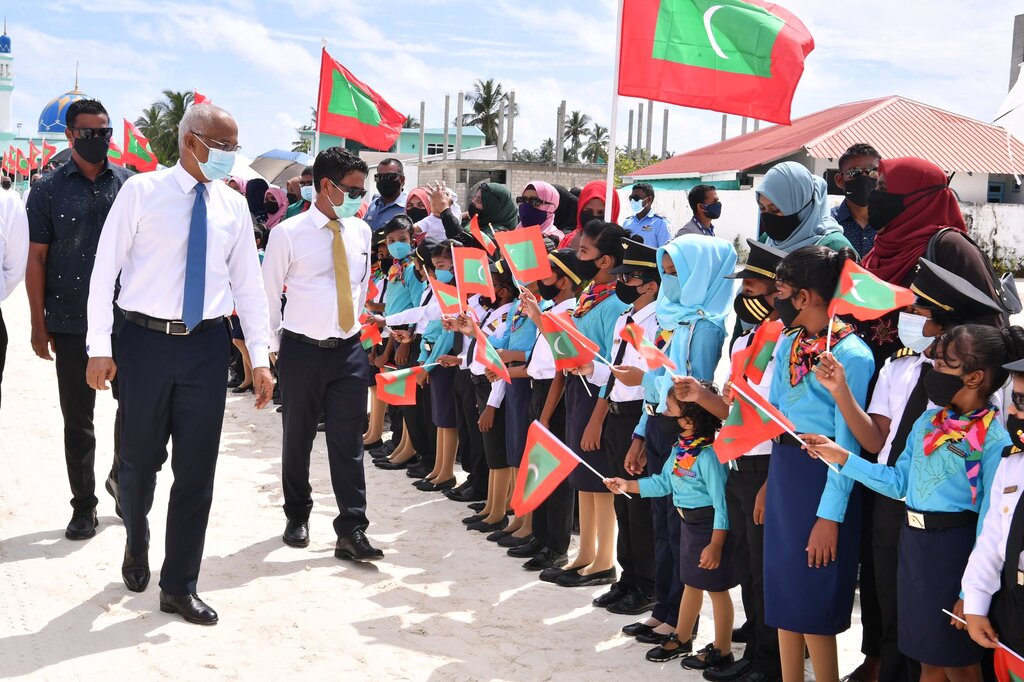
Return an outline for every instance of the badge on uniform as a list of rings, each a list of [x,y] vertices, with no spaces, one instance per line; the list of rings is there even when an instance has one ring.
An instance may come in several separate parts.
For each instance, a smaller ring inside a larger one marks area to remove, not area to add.
[[[644,231],[652,231],[653,227],[652,225],[645,225],[640,228]]]
[[[908,524],[911,528],[921,529],[925,529],[926,527],[924,514],[907,510]]]
[[[1003,494],[1011,494],[1017,491],[1018,487],[1015,485],[1007,487],[1003,490]]]

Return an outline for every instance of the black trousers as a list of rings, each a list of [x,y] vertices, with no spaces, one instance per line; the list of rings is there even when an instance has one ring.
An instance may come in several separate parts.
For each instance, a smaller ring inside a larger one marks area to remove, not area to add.
[[[98,502],[95,492],[95,470],[96,440],[94,422],[96,392],[85,381],[88,358],[84,334],[52,333],[54,349],[59,401],[64,423],[64,443],[66,466],[72,495],[71,504],[76,511],[87,511],[95,508]],[[119,465],[120,427],[121,415],[118,406],[114,428],[114,461],[112,467],[113,478],[117,481],[116,471]],[[116,377],[112,384],[112,391],[116,400],[119,396],[119,381]],[[112,339],[112,347],[116,348],[116,335]],[[117,362],[116,349],[113,354]]]
[[[479,413],[476,398],[476,392],[468,369],[461,369],[456,372],[454,387],[456,425],[459,438],[458,452],[462,468],[468,475],[468,485],[477,493],[486,496],[489,486],[488,471],[483,451],[483,439],[478,427]]]
[[[573,527],[576,493],[571,487],[567,479],[562,481],[546,500],[534,511],[532,520],[534,537],[554,554],[561,555],[567,554]],[[533,419],[539,419],[553,380],[532,380],[531,415]],[[550,420],[549,429],[559,440],[565,441],[565,412],[564,401],[560,400]]]
[[[326,424],[326,442],[332,485],[339,509],[333,525],[337,534],[342,537],[367,528],[365,478],[363,462],[363,421],[366,416],[366,384],[369,374],[368,358],[356,335],[334,349],[319,348],[287,337],[282,338],[278,361],[284,368],[281,377],[283,413],[282,477],[285,515],[290,519],[307,520],[313,507],[309,478],[310,454],[316,434],[317,423],[322,415]]]
[[[881,662],[878,680],[882,682],[915,682],[919,679],[920,665],[900,652],[898,642],[897,578],[898,568],[898,548],[900,533],[906,519],[904,503],[876,493],[864,499],[872,505],[872,540],[874,579],[878,602],[881,630],[878,649]]]
[[[880,657],[880,643],[883,637],[879,599],[876,583],[874,566],[873,513],[874,503],[871,498],[877,498],[878,494],[862,486],[864,498],[861,537],[859,579],[858,590],[861,609],[862,635],[861,651],[865,656]]]
[[[654,559],[654,535],[650,499],[634,495],[629,500],[623,495],[615,495],[614,500],[618,530],[617,543],[617,559],[622,569],[619,581],[620,585],[637,589],[647,595],[653,595],[655,590]],[[612,476],[632,480],[639,478],[625,471],[625,457],[632,443],[632,435],[640,415],[622,416],[608,413],[602,433],[604,448],[608,456]]]
[[[1,311],[0,313],[0,385],[2,385],[2,377],[5,365],[8,343],[8,333]]]
[[[174,479],[171,489],[166,523],[165,556],[159,585],[165,593],[181,596],[196,592],[213,492],[214,479],[225,406],[226,386],[225,378],[229,361],[227,325],[216,325],[186,336],[171,336],[125,322],[118,335],[118,362],[123,415],[121,463],[119,480],[121,503],[129,553],[138,557],[149,549],[149,528],[147,516],[153,502],[157,473],[167,458],[167,442],[172,441],[171,467]]]
[[[733,542],[733,555],[742,578],[746,580],[750,604],[745,599],[744,604],[747,620],[751,627],[748,642],[743,657],[752,661],[756,669],[767,678],[772,680],[781,678],[777,631],[766,625],[764,614],[764,583],[763,578],[764,526],[753,523],[753,512],[757,494],[767,480],[769,455],[739,459],[741,470],[730,470],[727,481],[726,494],[730,520],[729,542]]]
[[[400,410],[413,447],[416,453],[422,457],[424,465],[432,468],[436,459],[436,430],[431,417],[429,386],[423,385],[416,388],[416,404],[409,406],[401,406]],[[419,342],[418,337],[411,345],[408,361],[401,367],[405,368],[416,365],[419,352]]]
[[[657,603],[652,611],[652,617],[664,623],[676,626],[679,608],[684,586],[679,572],[679,559],[681,527],[682,522],[676,510],[671,496],[652,498],[651,503],[653,525],[655,536],[655,593]],[[656,421],[671,418],[659,416],[649,416],[647,422],[645,442],[649,471],[661,472],[668,458],[677,436],[663,432]]]

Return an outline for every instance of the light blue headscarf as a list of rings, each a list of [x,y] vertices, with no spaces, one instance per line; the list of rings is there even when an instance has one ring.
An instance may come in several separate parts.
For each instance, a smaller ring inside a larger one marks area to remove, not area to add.
[[[789,253],[801,247],[817,244],[825,235],[842,231],[841,226],[832,218],[827,199],[827,183],[820,177],[814,176],[802,165],[796,162],[788,161],[776,165],[768,171],[756,192],[757,197],[763,194],[787,216],[799,212],[800,224],[789,237],[779,242],[769,238],[766,244]]]

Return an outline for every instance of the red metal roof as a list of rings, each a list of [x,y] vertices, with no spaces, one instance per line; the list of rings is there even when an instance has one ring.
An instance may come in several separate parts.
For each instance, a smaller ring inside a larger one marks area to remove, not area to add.
[[[811,157],[837,159],[852,143],[865,142],[875,147],[884,158],[912,156],[931,160],[946,171],[1008,174],[1024,172],[1024,143],[1011,137],[1013,155],[1012,161],[1008,152],[1007,132],[1001,128],[898,96],[847,103],[796,119],[791,126],[776,125],[676,156],[634,172],[631,177],[664,177],[746,170],[783,159],[804,149]]]

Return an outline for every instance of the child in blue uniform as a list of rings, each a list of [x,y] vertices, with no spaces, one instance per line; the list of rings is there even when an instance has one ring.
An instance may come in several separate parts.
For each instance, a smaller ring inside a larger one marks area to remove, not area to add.
[[[805,647],[809,651],[816,679],[838,681],[836,635],[850,627],[859,554],[861,514],[859,491],[854,489],[853,481],[808,458],[796,440],[786,433],[773,443],[766,492],[764,562],[765,624],[777,628],[783,678],[788,682],[803,680]],[[830,318],[828,311],[844,262],[857,256],[850,248],[836,252],[823,246],[807,246],[788,254],[776,269],[778,294],[773,305],[784,325],[793,330],[780,339],[775,350],[775,366],[769,399],[795,426],[796,432],[826,433],[849,450],[859,449],[833,398],[811,371],[825,349]],[[859,405],[863,406],[875,363],[869,349],[848,324],[837,321],[832,325],[831,352],[846,366],[852,394]]]
[[[728,468],[719,461],[712,448],[716,432],[723,421],[694,402],[680,403],[670,395],[665,416],[676,420],[681,432],[663,468],[659,473],[635,481],[618,478],[605,479],[605,483],[612,492],[638,493],[643,497],[663,497],[671,495],[677,513],[683,521],[680,540],[679,569],[684,586],[676,629],[665,642],[647,652],[646,659],[653,662],[665,662],[693,652],[692,632],[703,601],[703,595],[706,590],[712,601],[715,630],[715,641],[697,653],[683,658],[682,667],[692,669],[720,668],[733,662],[730,645],[734,617],[732,600],[728,590],[738,584],[732,564],[730,546],[726,542],[729,526],[725,492]],[[704,389],[717,394],[717,389],[708,382],[701,382]]]
[[[1004,384],[1009,373],[1001,367],[1009,360],[1005,333],[990,326],[961,325],[942,335],[934,346],[934,368],[925,376],[924,385],[930,402],[944,407],[925,411],[915,423],[907,444],[894,467],[870,463],[821,436],[806,435],[807,447],[816,457],[842,466],[842,474],[892,498],[906,497],[906,523],[900,534],[898,583],[899,647],[904,654],[922,664],[921,680],[980,681],[982,651],[964,631],[952,627],[941,609],[963,610],[959,598],[961,579],[987,507],[992,481],[1003,451],[1011,443],[991,401],[992,393]]]

